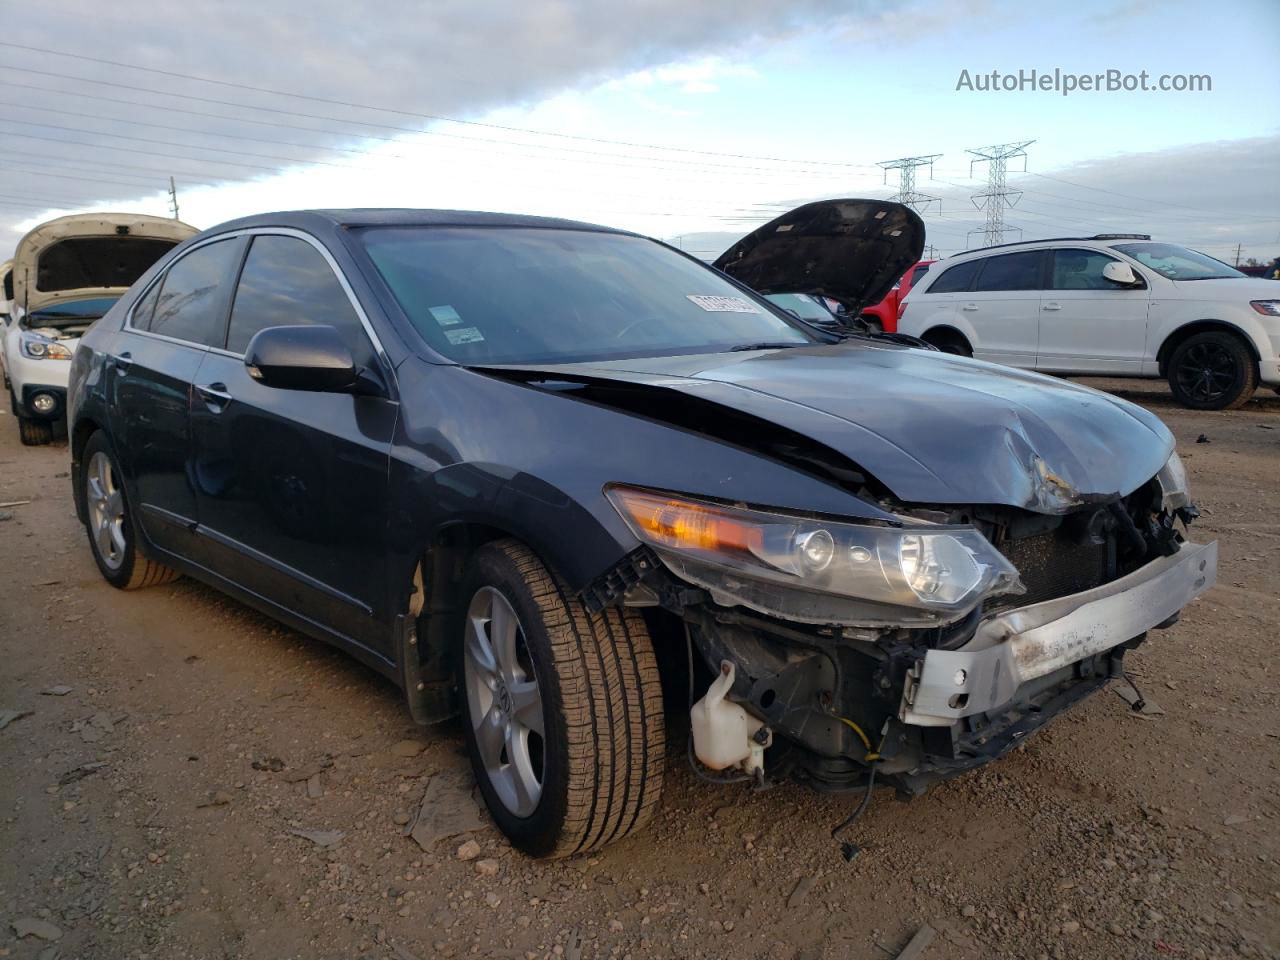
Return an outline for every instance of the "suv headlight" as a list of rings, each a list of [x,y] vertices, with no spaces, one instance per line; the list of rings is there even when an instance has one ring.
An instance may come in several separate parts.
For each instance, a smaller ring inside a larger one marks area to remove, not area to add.
[[[1164,509],[1171,511],[1190,505],[1189,481],[1185,468],[1176,450],[1171,455],[1156,477],[1162,492]]]
[[[33,359],[61,359],[70,360],[72,356],[71,351],[63,345],[49,339],[28,333],[22,333],[20,336],[22,353],[26,356]]]
[[[1251,301],[1250,305],[1256,312],[1265,316],[1280,317],[1280,300],[1259,300],[1257,301]]]
[[[988,595],[1024,592],[1016,570],[974,527],[935,526],[906,521],[902,527],[827,521],[741,508],[620,486],[607,488],[606,495],[639,540],[651,545],[674,575],[709,590],[718,604],[746,606],[764,613],[801,622],[870,626],[906,625],[933,626],[960,619]]]

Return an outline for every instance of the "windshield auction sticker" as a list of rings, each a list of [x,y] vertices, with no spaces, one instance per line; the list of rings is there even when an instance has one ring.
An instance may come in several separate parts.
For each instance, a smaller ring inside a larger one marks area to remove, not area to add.
[[[713,295],[687,295],[687,298],[704,310],[710,312],[751,313],[759,313],[758,309],[746,299],[738,297]]]
[[[440,326],[445,327],[455,325],[461,322],[461,317],[452,305],[442,305],[427,308]]]

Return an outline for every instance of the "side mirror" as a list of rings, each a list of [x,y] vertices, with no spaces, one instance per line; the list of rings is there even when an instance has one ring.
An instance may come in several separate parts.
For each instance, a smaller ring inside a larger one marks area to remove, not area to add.
[[[358,372],[350,351],[334,327],[327,325],[291,325],[265,328],[254,335],[247,347],[244,362],[250,375],[264,385],[284,389],[317,392],[346,392],[357,386]]]
[[[1141,284],[1140,280],[1129,265],[1118,261],[1110,261],[1104,265],[1102,273],[1103,279],[1120,286],[1136,286]]]

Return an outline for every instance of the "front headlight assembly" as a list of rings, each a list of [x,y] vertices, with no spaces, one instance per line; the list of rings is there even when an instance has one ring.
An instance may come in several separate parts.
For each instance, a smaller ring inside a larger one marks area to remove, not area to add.
[[[800,622],[862,626],[936,626],[960,619],[988,595],[1024,592],[1016,569],[973,527],[928,525],[904,519],[902,527],[829,521],[747,509],[617,485],[605,493],[638,539],[652,547],[675,576],[709,590],[716,602],[726,606],[741,605],[763,613]]]
[[[66,346],[46,338],[26,333],[20,334],[21,348],[24,355],[32,359],[59,359],[70,360],[72,356],[71,352]]]
[[[1191,503],[1188,478],[1184,465],[1175,450],[1170,456],[1167,462],[1156,476],[1162,492],[1162,505],[1165,510],[1174,511],[1187,506]]]

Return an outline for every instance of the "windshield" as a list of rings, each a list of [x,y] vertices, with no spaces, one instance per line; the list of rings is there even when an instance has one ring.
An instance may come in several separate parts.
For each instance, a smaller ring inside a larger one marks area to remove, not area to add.
[[[119,297],[103,297],[65,302],[49,305],[32,312],[26,321],[29,326],[52,325],[87,320],[95,320],[105,315],[117,301]]]
[[[766,299],[778,306],[793,313],[803,320],[821,324],[833,324],[836,319],[828,308],[815,297],[805,294],[768,294]]]
[[[409,319],[433,350],[463,364],[555,363],[725,351],[748,343],[805,344],[815,340],[714,271],[655,242],[627,235],[561,228],[425,227],[366,228],[356,234]]]
[[[1196,280],[1245,277],[1245,275],[1226,264],[1206,255],[1175,244],[1142,242],[1113,245],[1115,249],[1133,258],[1143,265],[1172,280]]]

